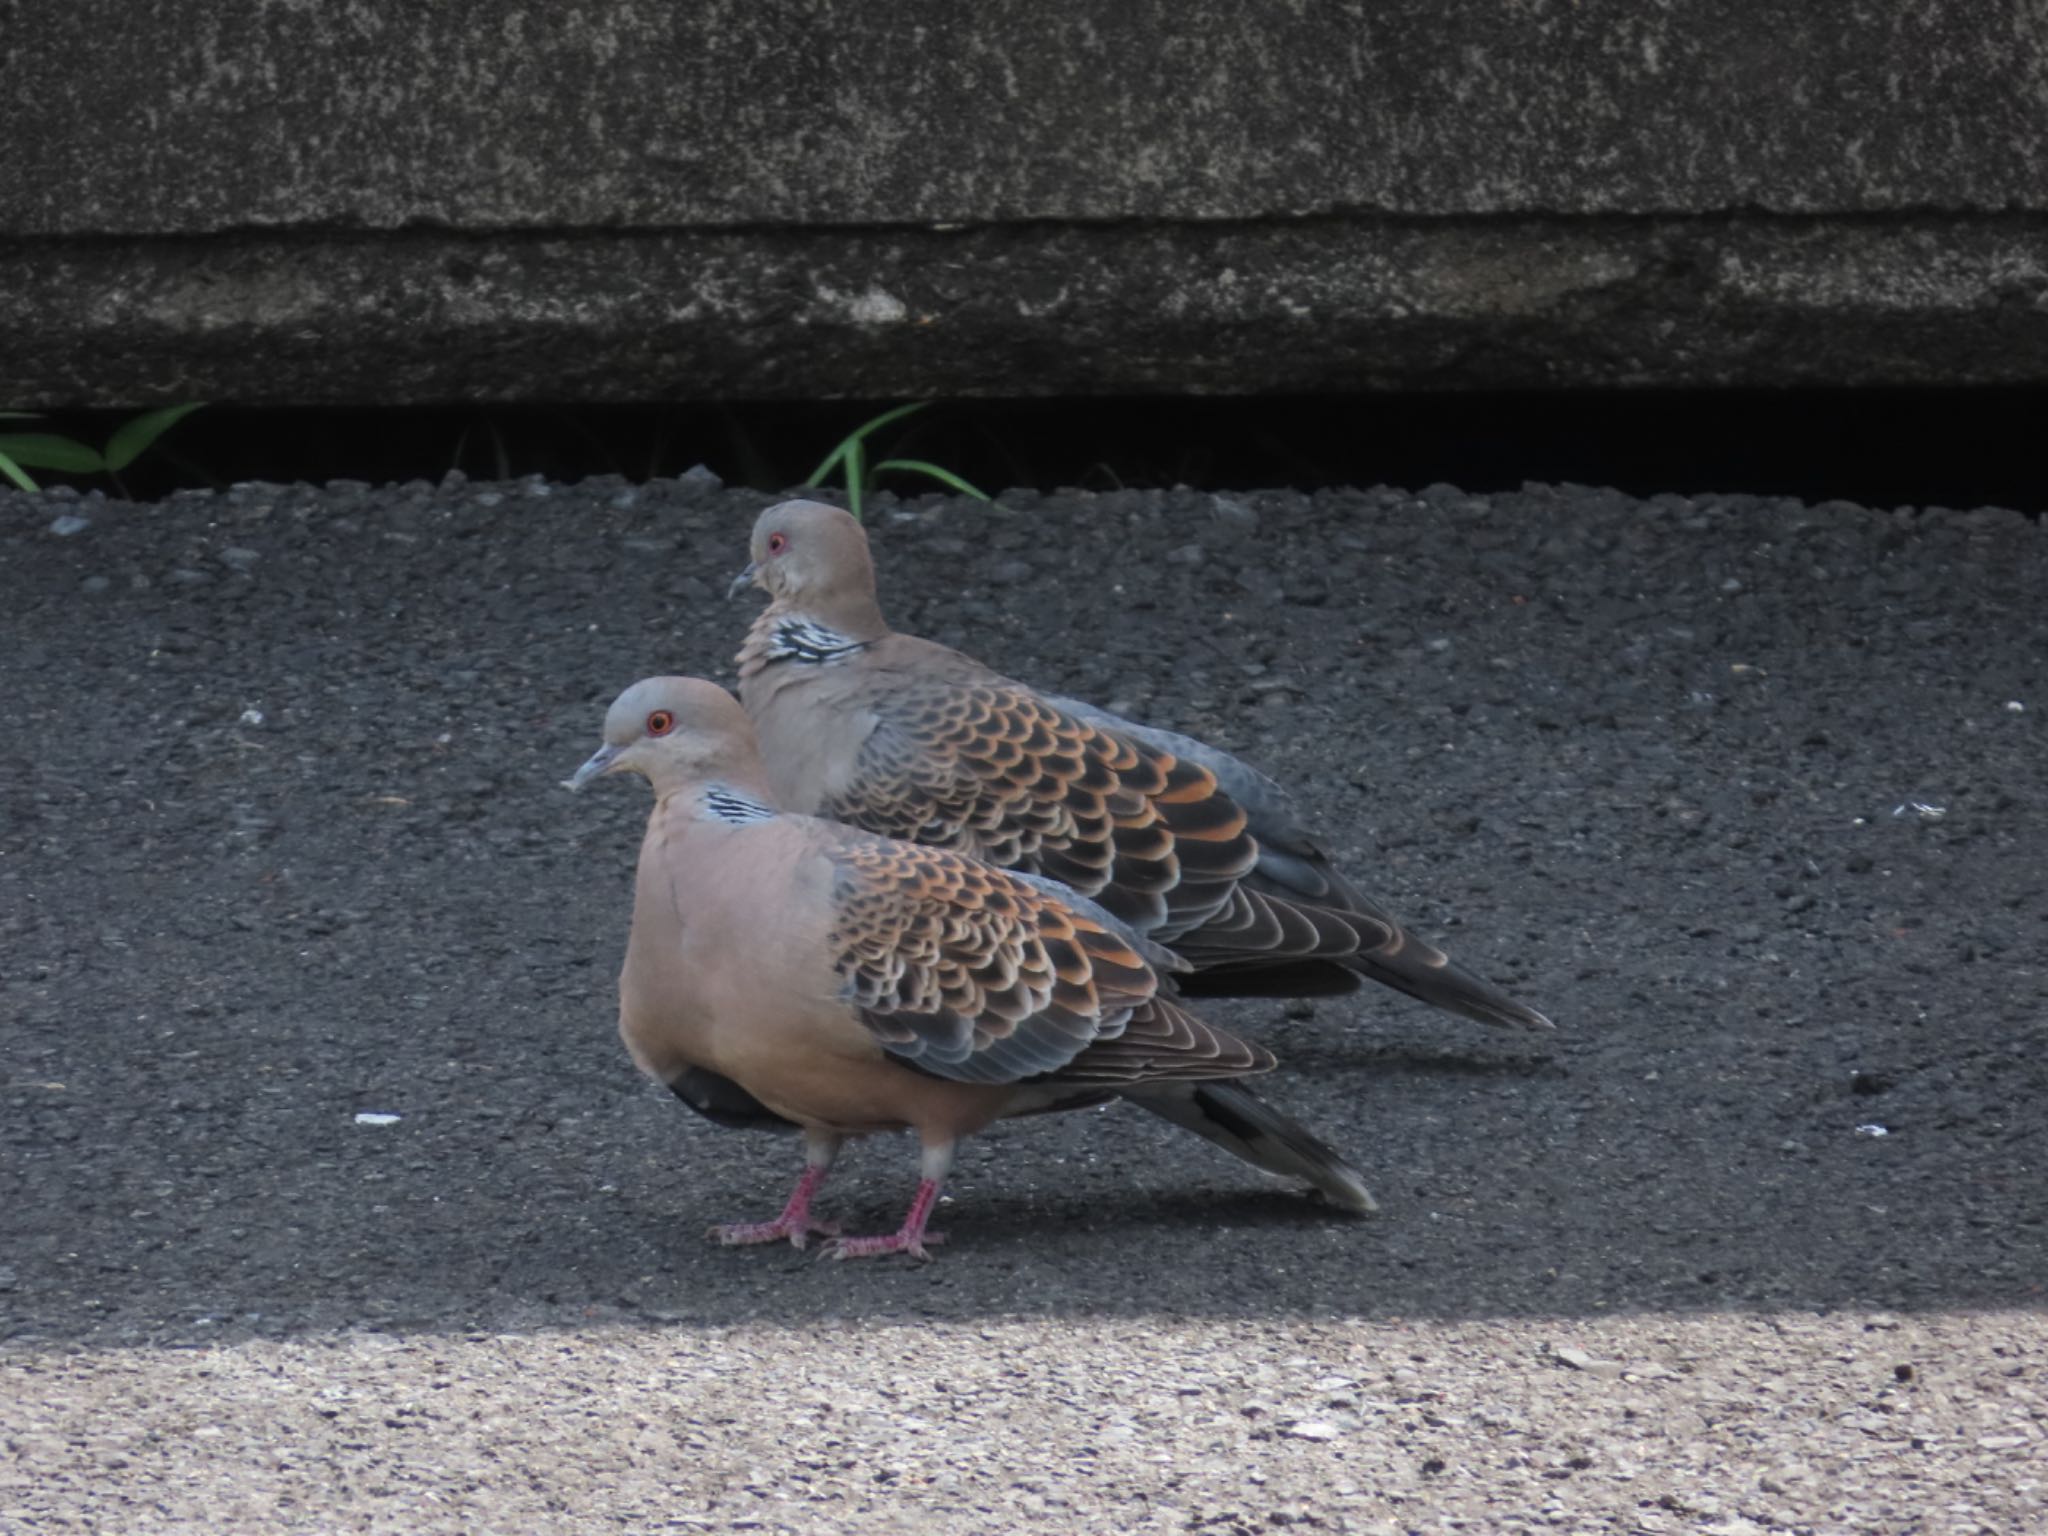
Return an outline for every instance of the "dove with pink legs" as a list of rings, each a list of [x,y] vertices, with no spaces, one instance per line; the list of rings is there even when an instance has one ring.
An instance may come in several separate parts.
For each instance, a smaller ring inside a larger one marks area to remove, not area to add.
[[[1272,1069],[1272,1054],[1195,1018],[1175,997],[1170,978],[1182,962],[1091,901],[1052,881],[777,808],[745,712],[728,693],[701,679],[649,678],[626,689],[606,714],[603,744],[568,782],[573,789],[615,772],[645,776],[656,796],[639,857],[632,924],[620,981],[619,1031],[639,1067],[715,1118],[738,1124],[786,1122],[802,1130],[805,1169],[781,1214],[769,1221],[712,1228],[712,1237],[731,1244],[830,1238],[826,1251],[840,1259],[902,1252],[923,1260],[939,1237],[927,1227],[960,1141],[999,1119],[1128,1099],[1274,1174],[1303,1181],[1339,1210],[1373,1209],[1360,1175],[1312,1135],[1252,1092],[1243,1079]],[[846,1137],[912,1129],[922,1144],[921,1180],[901,1227],[887,1236],[835,1237],[810,1207]]]

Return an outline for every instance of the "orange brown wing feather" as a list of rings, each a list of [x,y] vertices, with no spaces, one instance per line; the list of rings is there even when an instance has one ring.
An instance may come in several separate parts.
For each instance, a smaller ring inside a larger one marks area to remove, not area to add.
[[[1160,994],[1160,980],[1139,946],[1114,920],[1018,876],[943,849],[848,835],[833,849],[835,921],[831,939],[846,999],[886,1049],[923,1070],[959,1081],[1001,1083],[1044,1078],[1104,1085],[1239,1076],[1271,1067],[1271,1056],[1199,1021]]]
[[[979,859],[1044,874],[1090,896],[1142,932],[1166,942],[1200,927],[1229,905],[1234,885],[1255,866],[1259,851],[1242,808],[1221,791],[1211,770],[1067,714],[1027,690],[1006,683],[946,683],[892,689],[860,757],[857,782],[825,802],[820,814],[893,837],[953,849]]]

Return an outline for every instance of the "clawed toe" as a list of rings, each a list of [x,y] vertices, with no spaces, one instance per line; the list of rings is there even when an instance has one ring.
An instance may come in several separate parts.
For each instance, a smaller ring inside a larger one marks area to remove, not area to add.
[[[837,1224],[815,1220],[809,1214],[809,1199],[824,1176],[825,1163],[821,1160],[808,1169],[782,1213],[772,1221],[711,1226],[707,1234],[713,1241],[728,1246],[768,1243],[786,1239],[799,1250],[806,1248],[813,1232],[826,1238],[818,1256],[838,1260],[904,1253],[923,1263],[932,1259],[927,1247],[944,1241],[943,1235],[926,1231],[925,1223],[940,1193],[938,1179],[929,1176],[923,1180],[904,1223],[895,1233],[884,1236],[842,1237]]]
[[[706,1233],[710,1239],[724,1246],[752,1245],[787,1240],[798,1250],[806,1248],[813,1233],[835,1240],[841,1230],[836,1223],[811,1220],[793,1221],[776,1220],[768,1222],[724,1224],[711,1226]]]
[[[932,1257],[926,1246],[942,1244],[946,1239],[945,1234],[928,1232],[916,1235],[900,1232],[884,1236],[835,1237],[820,1247],[820,1260],[842,1261],[847,1259],[881,1256],[902,1252],[918,1262],[930,1262]]]

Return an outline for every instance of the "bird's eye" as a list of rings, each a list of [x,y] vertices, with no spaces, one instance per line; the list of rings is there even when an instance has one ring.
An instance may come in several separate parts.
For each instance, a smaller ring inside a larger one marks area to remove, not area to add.
[[[667,734],[674,728],[675,718],[672,713],[666,710],[657,710],[650,713],[646,722],[646,734],[652,737],[659,737]]]
[[[768,552],[771,556],[783,553],[788,547],[789,541],[786,535],[780,532],[776,532],[769,535],[766,545]]]

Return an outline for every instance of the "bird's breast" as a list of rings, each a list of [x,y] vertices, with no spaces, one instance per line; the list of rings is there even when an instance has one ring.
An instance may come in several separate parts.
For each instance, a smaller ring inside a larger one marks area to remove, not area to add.
[[[762,759],[779,805],[786,810],[814,815],[850,782],[856,771],[861,745],[872,725],[866,714],[827,679],[813,675],[760,691],[748,704],[760,742]]]

